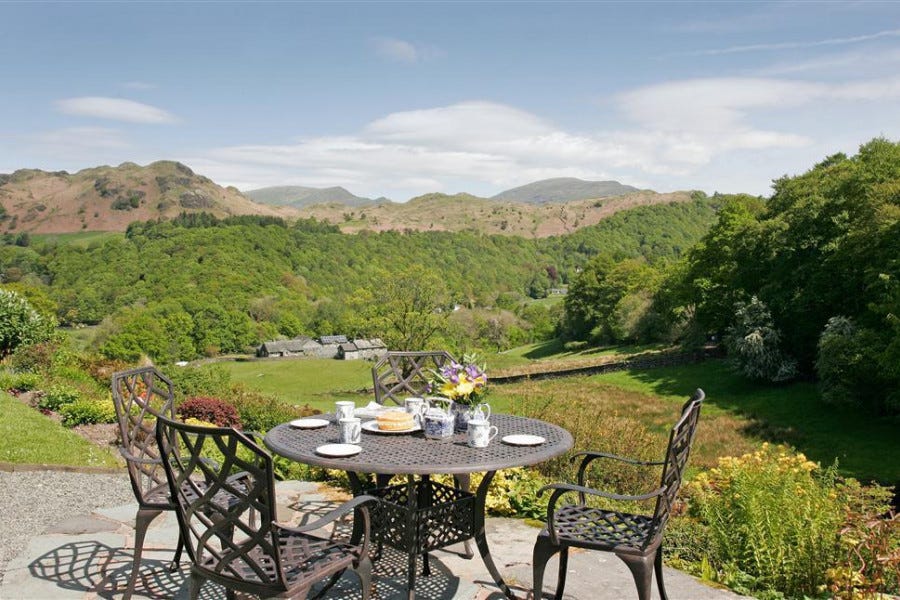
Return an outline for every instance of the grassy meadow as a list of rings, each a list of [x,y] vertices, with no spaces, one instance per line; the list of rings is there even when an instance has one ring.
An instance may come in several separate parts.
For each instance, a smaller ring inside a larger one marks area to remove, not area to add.
[[[837,459],[841,473],[865,480],[875,479],[891,485],[900,480],[900,437],[896,436],[897,420],[870,418],[855,411],[823,404],[815,384],[801,382],[782,386],[756,385],[733,373],[724,360],[713,360],[694,365],[525,382],[493,386],[488,399],[495,411],[535,415],[565,426],[576,436],[576,447],[622,452],[646,452],[648,458],[659,458],[665,447],[669,430],[682,404],[694,389],[701,387],[708,393],[692,461],[694,467],[713,467],[718,457],[739,455],[753,450],[764,441],[789,444],[827,466]],[[350,399],[363,406],[373,398],[363,389],[371,388],[371,362],[359,361],[313,360],[300,359],[220,363],[230,372],[232,380],[296,404],[306,404],[323,411],[331,411],[335,400]],[[486,357],[489,371],[507,367],[502,358],[505,354]],[[534,346],[517,350],[522,356],[535,350]],[[619,348],[622,353],[636,352],[637,348]]]
[[[5,393],[0,392],[0,413],[3,417],[0,421],[0,461],[23,464],[49,464],[82,465],[112,467],[119,466],[116,458],[106,449],[97,446],[56,422]]]

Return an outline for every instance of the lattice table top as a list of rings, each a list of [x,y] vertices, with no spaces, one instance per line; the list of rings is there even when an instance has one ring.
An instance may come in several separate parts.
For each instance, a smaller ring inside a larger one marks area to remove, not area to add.
[[[286,423],[273,428],[265,437],[265,444],[274,453],[310,465],[364,473],[401,474],[460,474],[491,471],[540,463],[564,453],[572,448],[574,442],[570,433],[563,428],[540,420],[510,415],[493,414],[490,423],[498,427],[499,433],[487,448],[469,448],[466,442],[468,434],[462,433],[440,440],[426,439],[422,432],[398,435],[363,432],[361,441],[362,453],[346,458],[331,458],[317,455],[314,449],[324,444],[339,442],[339,432],[332,415],[327,415],[332,424],[321,429],[307,430],[294,428]],[[544,437],[546,442],[536,446],[511,446],[500,441],[503,437],[512,434],[529,434]]]

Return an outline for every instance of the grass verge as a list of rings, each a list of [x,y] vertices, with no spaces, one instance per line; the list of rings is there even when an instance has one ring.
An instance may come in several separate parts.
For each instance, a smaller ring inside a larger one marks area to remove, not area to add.
[[[97,446],[5,393],[0,392],[0,413],[3,417],[0,421],[0,461],[22,464],[46,464],[115,467],[119,465],[116,459],[108,450]]]

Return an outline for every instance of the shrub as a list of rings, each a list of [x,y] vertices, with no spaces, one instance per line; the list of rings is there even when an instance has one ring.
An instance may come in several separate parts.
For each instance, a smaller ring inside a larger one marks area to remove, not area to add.
[[[39,408],[55,411],[59,411],[61,407],[70,404],[79,400],[80,394],[78,390],[64,385],[53,385],[47,390],[38,403]]]
[[[569,341],[564,344],[564,349],[569,352],[577,352],[585,349],[589,346],[587,341],[574,340],[576,341]]]
[[[245,429],[254,431],[265,432],[279,424],[298,418],[312,415],[320,412],[306,405],[300,406],[290,405],[272,396],[268,396],[254,391],[248,390],[242,386],[235,386],[232,390],[230,397],[232,403],[238,412]]]
[[[748,378],[775,382],[788,381],[797,375],[797,362],[785,354],[780,350],[781,334],[774,326],[772,315],[764,303],[754,296],[748,303],[738,302],[735,307],[735,316],[733,324],[729,327],[724,338],[725,345],[736,369]]]
[[[64,425],[70,427],[83,424],[110,423],[116,422],[116,418],[115,409],[111,400],[107,399],[103,400],[82,398],[73,402],[62,405],[59,409],[59,413],[62,417],[62,421]]]
[[[228,427],[241,428],[241,420],[235,407],[218,398],[199,396],[188,399],[178,406],[177,413],[181,419],[196,419],[222,427]]]
[[[18,348],[49,339],[53,334],[55,327],[53,320],[42,315],[36,311],[26,299],[15,292],[0,288],[0,358],[4,358]]]
[[[819,339],[817,360],[815,366],[820,382],[823,400],[833,404],[860,404],[880,397],[878,388],[883,384],[879,373],[876,349],[878,346],[875,334],[868,330],[858,328],[851,318],[837,316],[829,319]]]
[[[38,373],[24,372],[17,373],[9,372],[0,373],[0,388],[12,392],[21,392],[30,391],[38,388],[43,383],[43,379]]]
[[[802,455],[765,444],[761,450],[738,458],[728,457],[720,459],[718,467],[699,475],[688,487],[691,498],[690,513],[706,526],[706,556],[710,572],[715,578],[742,593],[782,593],[791,597],[816,594],[825,583],[826,571],[836,563],[838,556],[838,534],[842,520],[840,489],[834,478],[833,469],[823,471]]]
[[[176,400],[199,396],[216,396],[227,395],[230,391],[230,376],[227,370],[219,365],[206,365],[198,367],[183,367],[170,369],[166,372],[174,384]]]

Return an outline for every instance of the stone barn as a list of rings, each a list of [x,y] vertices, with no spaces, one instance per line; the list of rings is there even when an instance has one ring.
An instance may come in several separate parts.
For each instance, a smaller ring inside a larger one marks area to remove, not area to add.
[[[262,358],[271,357],[305,356],[314,357],[318,356],[323,346],[311,338],[303,336],[294,339],[270,341],[263,343],[257,350],[257,356]]]

